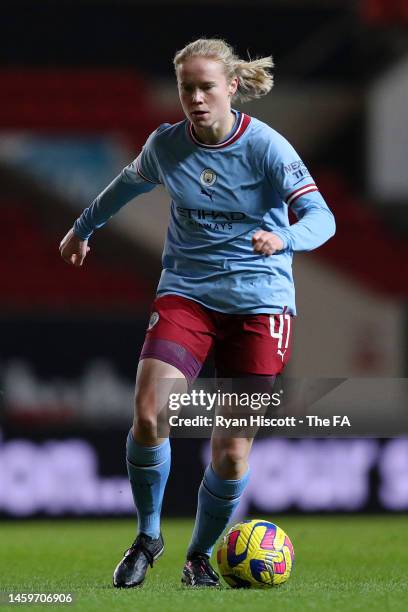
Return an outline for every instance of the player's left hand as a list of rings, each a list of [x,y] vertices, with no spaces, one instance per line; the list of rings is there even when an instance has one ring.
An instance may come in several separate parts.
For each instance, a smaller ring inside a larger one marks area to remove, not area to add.
[[[252,236],[252,242],[253,248],[255,253],[263,254],[268,256],[272,255],[276,252],[281,250],[284,248],[284,244],[281,238],[272,232],[268,232],[263,230],[259,230]]]

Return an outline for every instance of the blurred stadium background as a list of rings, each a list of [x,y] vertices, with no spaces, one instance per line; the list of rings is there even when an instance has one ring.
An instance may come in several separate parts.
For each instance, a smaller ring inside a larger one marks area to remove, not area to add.
[[[168,197],[158,189],[130,204],[92,239],[90,256],[82,270],[72,269],[60,260],[57,246],[77,215],[139,150],[147,135],[160,123],[182,119],[172,67],[173,53],[189,41],[203,35],[224,37],[243,55],[274,55],[276,85],[271,95],[243,108],[284,134],[301,153],[337,218],[337,237],[315,253],[295,257],[299,317],[296,322],[295,349],[288,374],[295,377],[407,377],[407,348],[408,174],[406,166],[408,134],[408,9],[405,0],[263,0],[241,1],[103,0],[37,1],[3,0],[0,30],[0,201],[2,226],[0,339],[1,412],[0,429],[0,517],[86,516],[134,516],[124,461],[125,436],[131,421],[134,376],[149,309],[160,270],[161,249],[167,221]],[[240,513],[395,511],[408,510],[408,439],[279,440],[270,438],[256,441],[252,457],[252,478]],[[197,489],[208,454],[207,441],[176,439],[173,444],[174,460],[164,506],[166,516],[193,516]]]

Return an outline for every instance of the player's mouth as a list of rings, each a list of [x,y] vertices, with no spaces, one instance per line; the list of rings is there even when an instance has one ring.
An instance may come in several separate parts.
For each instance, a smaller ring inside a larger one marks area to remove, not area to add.
[[[196,119],[199,119],[207,117],[209,113],[208,111],[197,110],[191,112],[191,116]]]

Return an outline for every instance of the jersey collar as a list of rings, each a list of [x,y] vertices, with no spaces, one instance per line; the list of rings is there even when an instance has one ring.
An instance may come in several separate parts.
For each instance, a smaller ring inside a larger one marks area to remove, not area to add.
[[[210,144],[202,143],[195,134],[193,126],[191,122],[188,125],[188,132],[190,137],[196,145],[202,148],[209,149],[221,149],[231,145],[239,139],[243,135],[247,128],[250,122],[251,118],[247,115],[238,111],[234,111],[237,115],[237,119],[234,127],[231,132],[224,141],[214,144]]]

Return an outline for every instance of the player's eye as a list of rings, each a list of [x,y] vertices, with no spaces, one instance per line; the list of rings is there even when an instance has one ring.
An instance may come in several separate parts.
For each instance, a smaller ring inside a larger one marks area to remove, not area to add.
[[[191,85],[182,84],[181,87],[181,89],[185,92],[190,93],[194,92],[195,88]],[[206,84],[208,85],[204,85],[200,88],[197,88],[205,91],[213,88],[214,86],[214,84]]]

